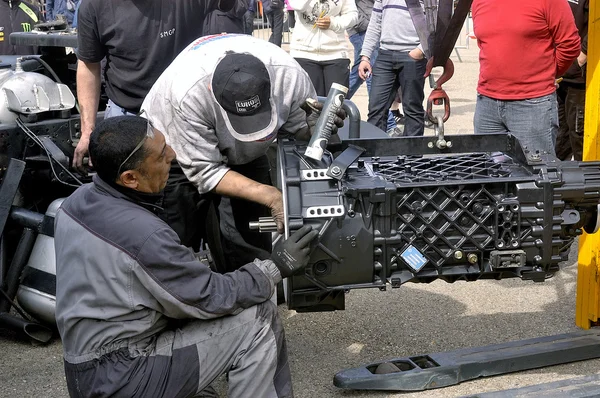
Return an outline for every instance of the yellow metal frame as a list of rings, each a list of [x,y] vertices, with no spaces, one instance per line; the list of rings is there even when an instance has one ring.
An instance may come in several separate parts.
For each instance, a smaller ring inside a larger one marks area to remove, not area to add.
[[[595,160],[600,160],[600,19],[600,1],[591,0],[590,5],[588,36],[587,79],[584,136],[584,148],[583,158],[588,161]],[[579,242],[579,249],[576,312],[576,325],[587,330],[600,320],[600,232],[592,235],[583,234]]]

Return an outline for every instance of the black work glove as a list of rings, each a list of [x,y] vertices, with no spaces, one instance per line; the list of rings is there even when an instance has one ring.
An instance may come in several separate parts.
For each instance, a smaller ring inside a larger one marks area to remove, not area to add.
[[[312,136],[315,126],[323,108],[324,104],[312,98],[308,98],[301,106],[301,107],[307,114],[306,118],[309,130]],[[337,134],[338,128],[343,127],[344,123],[344,119],[348,116],[343,108],[341,108],[336,112],[336,116],[334,119],[334,127],[332,130],[332,134]]]
[[[308,264],[310,253],[310,244],[318,234],[318,231],[314,230],[309,226],[304,226],[295,232],[286,240],[280,239],[275,245],[271,255],[271,259],[279,270],[281,274],[282,278],[287,278],[301,271]]]

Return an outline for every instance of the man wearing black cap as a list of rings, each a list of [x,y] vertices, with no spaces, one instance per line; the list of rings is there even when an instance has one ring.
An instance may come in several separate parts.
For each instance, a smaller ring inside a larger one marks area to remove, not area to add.
[[[167,222],[177,231],[184,244],[190,245],[189,237],[194,234],[194,211],[199,200],[198,193],[204,198],[212,196],[218,201],[222,196],[230,198],[236,232],[243,238],[242,244],[223,243],[228,271],[257,258],[265,258],[270,250],[271,240],[270,235],[249,231],[248,222],[270,214],[276,218],[279,230],[283,231],[283,206],[281,192],[271,185],[266,151],[280,133],[309,137],[305,101],[317,97],[308,75],[287,52],[268,42],[245,35],[218,35],[199,38],[185,49],[159,78],[144,101],[142,108],[161,131],[165,132],[168,142],[176,152],[178,162],[186,176],[193,184],[194,193],[190,192],[183,181],[172,181],[166,191]]]

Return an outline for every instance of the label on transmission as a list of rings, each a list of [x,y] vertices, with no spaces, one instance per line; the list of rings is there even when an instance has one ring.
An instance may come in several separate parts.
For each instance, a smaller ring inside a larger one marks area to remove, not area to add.
[[[425,266],[428,261],[418,249],[411,245],[401,254],[402,258],[414,272],[418,272]]]

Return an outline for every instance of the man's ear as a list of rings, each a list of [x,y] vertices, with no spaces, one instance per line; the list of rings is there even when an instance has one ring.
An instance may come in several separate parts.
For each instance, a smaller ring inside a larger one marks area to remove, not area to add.
[[[119,177],[119,181],[121,186],[136,190],[139,185],[139,178],[140,176],[138,172],[134,170],[127,170],[122,173]]]

